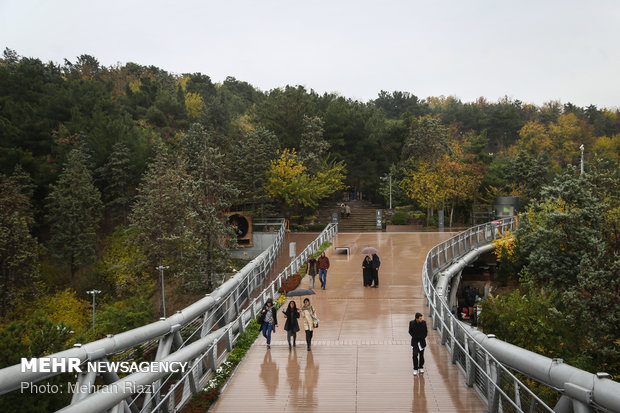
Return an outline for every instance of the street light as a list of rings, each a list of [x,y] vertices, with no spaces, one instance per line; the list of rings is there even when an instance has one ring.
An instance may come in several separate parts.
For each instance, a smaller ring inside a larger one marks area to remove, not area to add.
[[[164,270],[169,268],[169,266],[165,266],[161,265],[155,268],[160,271],[161,279],[161,291],[162,299],[163,313],[163,317],[166,318],[165,294],[164,285]]]
[[[91,294],[92,296],[92,325],[93,333],[95,330],[95,315],[96,299],[96,295],[102,292],[99,290],[94,289],[92,290],[87,291],[87,294]]]
[[[581,157],[581,161],[580,174],[583,175],[584,171],[584,150],[585,148],[583,144],[580,145]]]
[[[384,181],[388,179],[389,179],[389,208],[391,211],[392,207],[392,177],[390,173],[389,176],[390,177],[380,177],[380,179]]]

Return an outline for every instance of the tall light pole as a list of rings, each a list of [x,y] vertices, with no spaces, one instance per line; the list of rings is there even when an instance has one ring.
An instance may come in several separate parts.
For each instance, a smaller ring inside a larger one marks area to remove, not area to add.
[[[391,211],[392,207],[392,178],[391,174],[389,174],[389,178],[387,177],[380,177],[380,179],[385,181],[385,180],[389,179],[389,208]]]
[[[87,291],[87,294],[91,294],[92,296],[92,325],[93,333],[95,330],[95,317],[96,299],[96,295],[102,292],[99,290],[94,289],[92,290]]]
[[[580,149],[581,153],[581,157],[580,174],[583,175],[584,173],[584,150],[585,148],[583,144],[581,144]]]
[[[169,266],[164,266],[160,264],[156,269],[160,271],[161,279],[161,291],[162,299],[163,313],[163,317],[166,318],[166,311],[165,298],[164,277],[164,270],[169,268]]]

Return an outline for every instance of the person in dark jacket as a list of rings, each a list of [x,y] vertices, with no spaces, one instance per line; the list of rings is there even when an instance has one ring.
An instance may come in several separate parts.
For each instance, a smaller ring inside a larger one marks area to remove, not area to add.
[[[372,255],[372,276],[374,284],[372,287],[374,288],[378,288],[379,284],[378,274],[378,270],[380,266],[380,260],[377,254],[376,253]]]
[[[366,255],[362,264],[363,272],[363,283],[364,287],[370,287],[372,280],[373,276],[372,261],[370,257],[371,256]]]
[[[289,347],[289,350],[296,346],[296,333],[300,330],[298,321],[300,314],[295,301],[291,300],[286,310],[283,313],[286,320],[284,327],[284,330],[287,331],[287,339]],[[293,338],[293,342],[291,346],[291,336]]]
[[[318,270],[317,269],[317,261],[314,257],[310,257],[307,262],[306,274],[309,276],[309,288],[313,289],[314,287],[315,289],[315,278]]]
[[[328,256],[327,258],[324,251],[322,251],[318,259],[317,260],[317,265],[318,269],[319,279],[320,280],[322,289],[326,289],[326,285],[327,269],[328,271],[330,264]]]
[[[260,316],[263,321],[262,326],[262,334],[267,340],[267,348],[270,349],[271,335],[272,331],[274,332],[277,325],[277,313],[275,308],[273,305],[273,298],[268,298],[265,305],[261,311],[261,316]]]
[[[411,336],[411,343],[413,355],[413,372],[414,376],[424,373],[424,350],[426,346],[426,339],[428,331],[426,323],[423,319],[423,315],[420,313],[415,313],[415,319],[410,321],[409,326],[409,333]]]

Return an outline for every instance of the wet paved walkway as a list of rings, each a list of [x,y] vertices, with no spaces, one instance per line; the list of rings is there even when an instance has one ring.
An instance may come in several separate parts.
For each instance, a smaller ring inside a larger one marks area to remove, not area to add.
[[[312,351],[306,351],[304,331],[298,332],[298,346],[292,351],[288,350],[282,312],[278,313],[278,329],[272,340],[271,350],[266,349],[264,337],[260,336],[248,353],[214,407],[213,412],[479,412],[485,411],[486,407],[473,389],[465,387],[464,378],[455,366],[450,365],[448,352],[439,343],[440,338],[430,326],[424,375],[413,377],[408,323],[416,311],[426,314],[420,270],[429,249],[449,237],[449,233],[366,233],[336,235],[327,254],[331,261],[326,290],[316,289],[316,295],[310,297],[320,320],[320,326],[314,333]],[[358,251],[367,246],[378,247],[381,260],[378,289],[363,287],[361,265],[363,257]],[[334,246],[350,246],[352,255],[334,253]],[[299,288],[307,288],[307,278]]]

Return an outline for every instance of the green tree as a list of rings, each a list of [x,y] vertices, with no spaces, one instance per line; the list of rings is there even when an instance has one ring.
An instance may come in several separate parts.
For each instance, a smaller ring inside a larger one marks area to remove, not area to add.
[[[154,267],[163,261],[172,262],[180,256],[184,237],[188,198],[184,183],[187,178],[184,165],[177,159],[171,155],[163,143],[159,143],[156,149],[155,157],[148,167],[142,182],[138,189],[136,199],[129,217],[129,227],[133,240],[143,251],[150,266]]]
[[[273,133],[262,127],[258,127],[245,134],[241,141],[237,152],[233,177],[234,175],[235,186],[240,190],[239,204],[249,203],[254,205],[258,204],[258,209],[262,212],[264,203],[267,201],[267,194],[262,190],[265,183],[266,173],[270,165],[271,160],[275,158],[279,143],[277,137]]]
[[[67,349],[74,341],[73,331],[63,323],[54,323],[43,312],[37,312],[26,320],[15,320],[0,329],[0,369],[20,363],[22,357],[30,358],[35,357],[40,357]],[[0,411],[15,411],[17,406],[18,412],[33,413],[39,413],[59,410],[66,406],[70,403],[71,395],[68,391],[51,394],[43,395],[36,393],[14,391],[0,396]],[[67,373],[47,380],[50,385],[56,385],[62,388],[66,388],[66,383],[74,380],[73,375]],[[39,384],[46,384],[45,380]]]
[[[113,147],[110,155],[106,163],[101,170],[102,179],[105,183],[104,189],[102,195],[106,208],[114,215],[124,218],[126,217],[132,198],[130,193],[131,167],[131,162],[129,156],[129,149],[123,142],[117,142]]]
[[[318,97],[314,91],[309,92],[302,86],[295,87],[287,85],[285,88],[274,89],[269,92],[267,97],[259,102],[252,108],[251,113],[253,121],[274,132],[278,137],[282,148],[294,148],[298,147],[299,139],[303,131],[303,116],[313,116],[317,114],[316,108]]]
[[[94,185],[90,174],[85,165],[84,155],[78,150],[72,150],[69,155],[66,166],[60,175],[56,184],[51,186],[51,191],[48,197],[48,218],[51,236],[49,244],[53,255],[59,259],[67,261],[70,269],[72,281],[77,270],[81,267],[91,264],[96,259],[96,233],[101,217],[102,204],[100,193]]]
[[[309,173],[317,173],[321,167],[329,149],[330,145],[323,137],[324,130],[323,129],[324,122],[320,117],[316,116],[311,117],[303,115],[303,129],[299,149],[299,159],[308,169]]]
[[[423,160],[429,162],[437,160],[440,156],[448,151],[448,133],[447,129],[438,118],[427,115],[414,120],[411,125],[410,130],[404,145],[402,155],[404,160],[412,158],[416,160]]]
[[[142,288],[141,291],[136,292],[136,294],[124,299],[110,303],[104,304],[100,307],[97,307],[96,322],[96,330],[102,334],[115,334],[136,328],[151,322],[154,316],[152,303],[150,297],[152,290],[147,288]]]
[[[583,349],[593,358],[589,370],[604,369],[613,374],[620,374],[620,352],[615,341],[620,335],[618,316],[620,309],[618,294],[620,290],[620,258],[610,243],[611,239],[605,216],[610,208],[596,197],[592,183],[587,176],[579,175],[574,167],[569,167],[566,172],[556,178],[552,186],[545,187],[541,194],[541,201],[535,203],[526,211],[517,232],[519,251],[525,265],[521,273],[522,280],[530,285],[540,285],[562,291],[563,311],[575,325],[583,325],[583,332],[587,339],[587,346]]]
[[[507,159],[507,164],[504,170],[505,181],[507,185],[506,191],[511,194],[520,196],[522,204],[527,205],[533,199],[540,198],[542,188],[550,183],[550,174],[548,157],[544,154],[533,156],[524,151],[519,151],[516,155]]]
[[[36,283],[39,277],[39,247],[37,241],[32,236],[30,231],[34,222],[29,199],[22,191],[22,187],[19,182],[21,175],[17,177],[7,177],[0,174],[0,318],[5,319],[12,311],[23,297],[30,295],[36,287]]]
[[[183,261],[185,265],[179,270],[185,281],[193,290],[204,286],[209,292],[216,287],[216,275],[227,270],[229,254],[227,248],[234,239],[234,232],[225,219],[223,212],[230,207],[232,201],[239,193],[229,180],[224,156],[214,143],[212,138],[200,124],[193,124],[189,131],[181,137],[181,153],[185,160],[187,179],[185,183],[190,202],[187,206],[186,241],[183,247]]]

